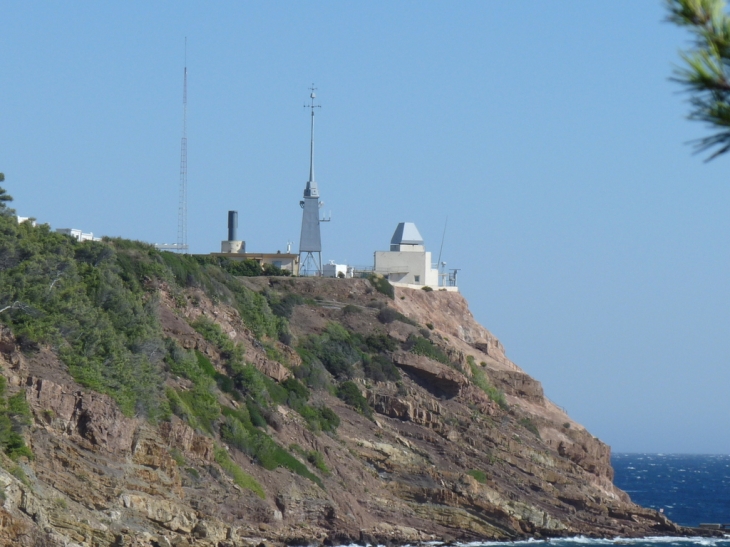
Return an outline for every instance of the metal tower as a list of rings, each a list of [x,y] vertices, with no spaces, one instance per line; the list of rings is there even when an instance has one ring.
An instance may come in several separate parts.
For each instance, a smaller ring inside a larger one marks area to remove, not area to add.
[[[172,244],[165,243],[161,244],[154,244],[157,249],[183,252],[188,249],[187,234],[187,136],[186,129],[187,107],[187,38],[185,38],[185,56],[183,86],[183,116],[181,146],[180,173],[178,219],[177,242]]]
[[[303,199],[300,204],[303,210],[302,224],[299,249],[300,259],[300,271],[305,275],[322,275],[320,222],[327,222],[331,219],[319,219],[319,208],[323,205],[319,200],[318,188],[314,175],[313,155],[314,151],[314,123],[315,109],[322,106],[314,104],[316,87],[312,84],[310,96],[311,101],[310,105],[303,105],[311,110],[310,160],[310,166],[309,179],[304,190]]]
[[[187,64],[186,60],[187,38],[185,38],[185,54],[183,92],[183,119],[181,143],[180,176],[179,198],[178,221],[177,243],[176,247],[178,251],[182,252],[188,249],[187,234],[187,139],[186,128],[187,106]]]

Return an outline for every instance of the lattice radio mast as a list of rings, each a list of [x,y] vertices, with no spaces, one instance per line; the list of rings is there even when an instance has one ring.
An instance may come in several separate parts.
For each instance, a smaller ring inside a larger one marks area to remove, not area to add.
[[[182,252],[188,250],[187,231],[187,129],[186,125],[187,111],[187,63],[186,59],[187,45],[187,38],[185,38],[185,54],[183,92],[183,118],[181,144],[180,175],[178,221],[177,244],[176,246],[178,251]]]

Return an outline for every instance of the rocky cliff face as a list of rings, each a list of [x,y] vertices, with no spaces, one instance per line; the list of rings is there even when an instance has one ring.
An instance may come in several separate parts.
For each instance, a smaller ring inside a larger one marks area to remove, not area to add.
[[[75,383],[51,347],[23,354],[8,329],[0,334],[0,363],[11,393],[23,392],[32,412],[32,424],[23,431],[34,457],[13,462],[3,454],[0,470],[0,545],[157,546],[242,546],[262,543],[361,542],[497,539],[585,534],[595,536],[679,534],[683,532],[657,512],[639,507],[613,485],[609,448],[544,397],[542,386],[508,359],[500,342],[474,320],[460,294],[397,289],[393,300],[375,291],[368,280],[253,278],[242,281],[255,290],[300,297],[290,316],[291,345],[336,323],[361,336],[380,336],[392,341],[388,355],[402,375],[399,381],[375,381],[356,376],[354,381],[373,413],[372,419],[324,389],[312,392],[312,400],[335,410],[341,422],[335,433],[315,432],[300,414],[283,405],[275,407],[263,428],[282,447],[297,446],[302,454],[319,454],[320,460],[300,458],[322,485],[281,467],[269,471],[210,431],[196,430],[176,416],[154,424],[140,416],[125,416],[110,397],[89,391]],[[164,335],[206,356],[221,374],[224,370],[222,353],[189,325],[202,315],[217,323],[229,338],[246,348],[245,359],[273,381],[284,382],[302,362],[291,346],[270,340],[266,348],[245,326],[235,308],[211,302],[200,289],[189,289],[173,297],[164,284],[151,288],[158,300],[157,313]],[[219,449],[263,487],[263,497],[237,484],[221,467]],[[446,359],[439,360],[409,348],[415,338],[427,339]],[[219,402],[234,407],[240,404],[227,393],[215,391]],[[170,376],[167,385],[185,391],[186,380]],[[381,313],[386,306],[402,314],[395,319]]]

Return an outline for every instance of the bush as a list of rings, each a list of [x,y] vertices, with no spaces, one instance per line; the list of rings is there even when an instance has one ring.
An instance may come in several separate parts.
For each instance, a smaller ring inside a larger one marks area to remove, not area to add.
[[[31,413],[22,391],[7,399],[5,398],[6,380],[4,376],[0,376],[0,449],[12,459],[17,460],[23,456],[32,459],[33,455],[30,449],[25,443],[22,433],[24,428],[31,424]]]
[[[220,415],[220,406],[216,396],[212,391],[213,384],[209,379],[208,382],[202,382],[195,386],[191,390],[178,392],[179,398],[185,403],[192,413],[200,427],[205,431],[209,433],[213,433],[213,424]]]
[[[337,388],[337,396],[347,404],[355,408],[358,412],[371,419],[372,419],[373,413],[366,400],[361,393],[357,385],[351,381],[345,381]]]
[[[366,337],[365,340],[366,349],[372,352],[381,354],[394,351],[397,347],[397,342],[392,338],[383,334],[374,334]]]
[[[426,292],[432,292],[433,290],[433,288],[429,286],[424,286],[420,289]]]
[[[361,360],[362,355],[358,348],[359,340],[355,339],[340,325],[336,323],[329,323],[325,332],[321,336],[311,335],[300,342],[300,349],[306,350],[310,357],[316,357],[331,375],[336,377],[347,378],[352,378],[354,374],[353,366]]]
[[[298,379],[302,381],[310,388],[316,390],[331,389],[331,377],[321,361],[310,351],[300,347],[296,350],[302,360],[302,365],[293,369],[293,373]]]
[[[226,442],[252,457],[263,467],[268,470],[272,470],[278,467],[284,467],[311,480],[320,486],[323,486],[320,479],[311,473],[304,464],[295,458],[263,432],[254,428],[251,423],[242,423],[235,412],[225,411],[226,416],[220,428],[221,436]]]
[[[444,364],[451,365],[451,362],[449,358],[442,350],[429,340],[422,337],[414,337],[409,341],[412,345],[411,352],[418,355],[422,355]]]
[[[237,364],[242,364],[245,350],[240,344],[234,343],[229,336],[224,333],[219,325],[211,320],[204,316],[201,316],[190,324],[191,326],[204,337],[206,341],[214,344],[220,353],[222,358],[228,361],[229,366],[233,366]]]
[[[379,274],[371,274],[368,278],[371,283],[376,290],[381,293],[385,295],[391,299],[394,299],[394,294],[395,292],[393,287],[386,278]]]
[[[216,446],[214,450],[214,457],[216,462],[234,481],[240,488],[251,490],[261,498],[265,499],[265,493],[259,483],[251,476],[246,473],[237,465],[233,462],[225,449],[221,447]]]
[[[340,418],[336,413],[326,406],[321,406],[319,407],[314,407],[319,415],[319,423],[322,431],[329,432],[334,432],[340,424]]]
[[[476,364],[472,356],[468,356],[467,359],[469,365],[472,373],[472,382],[489,396],[490,399],[498,404],[503,410],[507,410],[508,406],[503,392],[497,388],[490,384],[482,368],[477,365]]]
[[[398,319],[399,313],[395,309],[388,307],[383,307],[377,315],[377,319],[382,323],[387,324],[392,322]]]
[[[330,476],[330,471],[328,467],[324,461],[324,459],[321,453],[315,450],[307,452],[306,456],[308,461],[325,476]]]
[[[272,312],[279,317],[290,318],[295,307],[304,303],[304,298],[297,294],[288,294],[283,297],[278,299],[276,298],[270,297],[268,301]]]
[[[486,481],[487,476],[486,475],[483,471],[479,470],[471,470],[466,473],[471,476],[475,479],[480,483],[484,484]]]
[[[520,425],[521,425],[526,429],[533,434],[538,438],[541,438],[539,431],[536,425],[530,417],[524,417],[519,420]]]
[[[362,313],[362,309],[358,306],[350,304],[347,304],[342,310],[343,314],[345,315]]]
[[[389,358],[380,355],[370,356],[365,355],[363,359],[363,370],[366,377],[378,382],[391,381],[397,381],[401,379],[400,371],[398,369]]]
[[[399,321],[417,327],[418,323],[409,318],[392,308],[388,307],[383,307],[378,314],[377,318],[381,323],[388,324],[394,321]]]

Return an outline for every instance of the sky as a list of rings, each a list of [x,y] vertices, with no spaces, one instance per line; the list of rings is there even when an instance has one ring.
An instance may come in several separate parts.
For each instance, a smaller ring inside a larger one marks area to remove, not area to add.
[[[730,453],[730,257],[730,155],[708,163],[687,144],[710,130],[686,119],[688,97],[669,79],[689,36],[667,22],[662,0],[469,1],[272,2],[3,2],[0,6],[0,167],[17,212],[53,226],[159,243],[176,241],[184,64],[188,66],[188,240],[193,253],[216,252],[226,235],[227,210],[239,210],[239,236],[253,253],[297,249],[301,219],[300,201],[308,175],[309,140],[308,87],[317,87],[315,174],[330,223],[322,225],[323,260],[371,266],[375,250],[386,250],[398,222],[415,221],[436,260],[443,236],[443,262],[459,270],[459,285],[476,318],[504,343],[508,357],[543,384],[547,396],[617,452]]]

